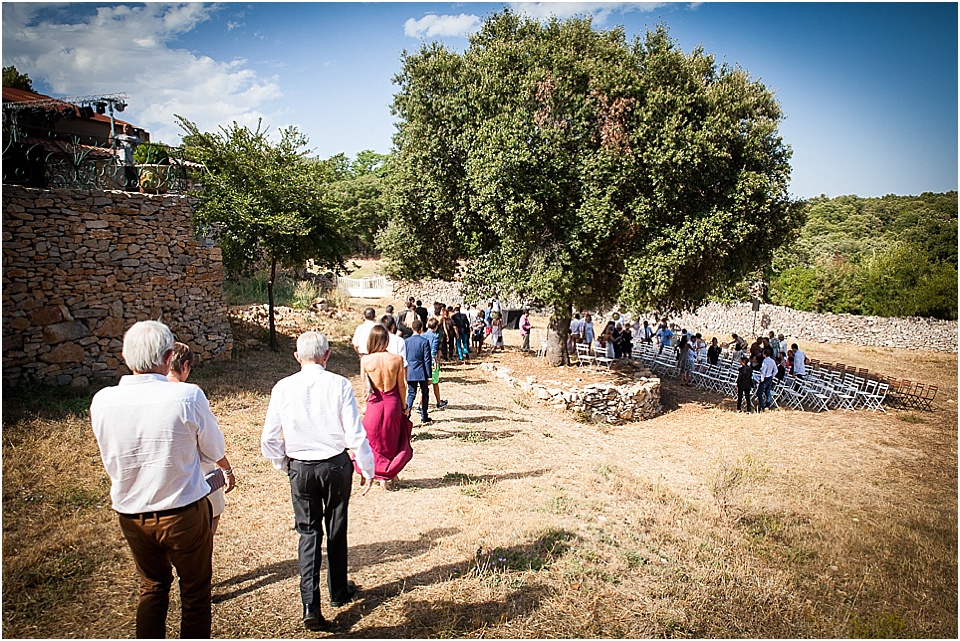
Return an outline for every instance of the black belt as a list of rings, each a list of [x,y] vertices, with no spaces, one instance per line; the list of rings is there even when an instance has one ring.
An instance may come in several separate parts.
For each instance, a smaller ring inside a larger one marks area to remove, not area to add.
[[[348,451],[345,450],[340,453],[326,459],[320,460],[306,460],[296,459],[291,457],[289,462],[293,462],[310,465],[314,465],[323,463],[327,463],[344,456],[349,457]]]
[[[122,517],[132,519],[151,519],[178,514],[196,506],[200,501],[196,501],[184,506],[158,511],[133,514],[117,513]]]

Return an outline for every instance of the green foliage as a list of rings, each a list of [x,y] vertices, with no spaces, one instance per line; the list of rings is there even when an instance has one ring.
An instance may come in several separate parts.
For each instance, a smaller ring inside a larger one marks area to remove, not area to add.
[[[34,92],[31,79],[28,74],[21,74],[13,65],[2,67],[2,86]]]
[[[264,261],[271,267],[268,288],[271,348],[278,349],[274,318],[273,284],[277,268],[301,266],[310,258],[318,267],[340,270],[349,246],[340,229],[340,221],[325,197],[325,185],[338,170],[334,163],[308,159],[304,149],[308,140],[293,127],[281,130],[279,143],[271,142],[260,121],[253,131],[236,123],[215,133],[200,132],[196,125],[177,115],[178,123],[187,133],[183,140],[188,156],[206,166],[201,178],[202,189],[195,219],[197,229],[216,237],[221,246],[225,266],[233,274],[248,273]]]
[[[261,270],[250,275],[236,276],[224,280],[224,292],[227,305],[237,305],[260,304],[268,298],[268,289],[269,275]],[[290,306],[294,296],[294,280],[288,277],[278,277],[274,283],[274,294],[275,304],[281,306]]]
[[[133,159],[135,164],[141,165],[144,164],[169,164],[169,158],[168,148],[164,145],[157,143],[146,142],[138,145],[135,149]]]
[[[948,319],[957,319],[957,192],[925,194],[918,197],[887,196],[879,199],[864,199],[848,196],[831,199],[822,197],[805,202],[806,224],[793,240],[775,255],[770,275],[770,299],[774,303],[808,311],[846,313],[885,316],[929,316]]]
[[[719,65],[700,49],[684,55],[661,27],[630,44],[621,29],[595,31],[589,19],[553,20],[544,25],[506,11],[489,18],[461,56],[434,42],[404,57],[393,108],[400,121],[388,196],[393,217],[377,238],[391,274],[408,278],[456,275],[461,260],[469,261],[463,277],[466,291],[478,293],[512,292],[529,301],[554,307],[561,316],[571,305],[595,307],[616,302],[635,308],[675,309],[695,306],[715,289],[769,263],[772,252],[799,220],[787,197],[790,152],[776,132],[782,113],[771,92],[740,69]]]
[[[314,299],[319,297],[320,291],[316,284],[310,281],[301,280],[295,283],[293,297],[291,301],[291,306],[300,309],[308,309],[312,307]]]
[[[196,215],[197,228],[212,230],[220,243],[227,268],[233,272],[249,272],[263,260],[282,266],[300,266],[309,258],[324,268],[341,269],[347,244],[338,227],[338,221],[324,200],[323,186],[331,171],[328,164],[309,160],[305,156],[306,139],[293,127],[282,130],[279,143],[272,144],[260,122],[253,131],[236,123],[215,133],[200,132],[194,124],[178,116],[179,123],[186,132],[184,147],[192,159],[203,163],[207,169],[202,176],[203,189]]]

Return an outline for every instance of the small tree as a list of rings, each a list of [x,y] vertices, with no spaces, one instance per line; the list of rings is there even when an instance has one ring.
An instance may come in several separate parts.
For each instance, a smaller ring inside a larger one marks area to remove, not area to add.
[[[2,86],[9,87],[34,92],[31,79],[28,74],[21,74],[13,65],[2,68]]]
[[[328,167],[306,158],[307,139],[294,127],[282,129],[279,143],[272,144],[260,121],[253,131],[236,123],[215,133],[201,132],[193,123],[177,115],[180,126],[185,130],[184,147],[191,158],[204,164],[200,202],[195,217],[197,228],[212,232],[220,243],[226,268],[236,273],[246,273],[264,260],[269,266],[268,294],[270,342],[271,349],[278,350],[274,310],[274,286],[278,267],[299,266],[311,258],[320,265],[335,270],[342,269],[347,243],[339,231],[335,214],[325,202],[323,187]]]

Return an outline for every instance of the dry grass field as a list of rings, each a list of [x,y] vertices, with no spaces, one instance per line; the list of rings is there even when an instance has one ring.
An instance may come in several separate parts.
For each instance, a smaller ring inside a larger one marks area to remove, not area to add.
[[[826,345],[806,345],[808,356],[941,385],[933,412],[839,413],[776,411],[760,415],[737,414],[729,399],[666,382],[662,391],[666,413],[654,420],[614,427],[584,423],[496,383],[474,363],[446,368],[441,393],[451,404],[427,427],[414,426],[414,456],[394,493],[376,489],[362,498],[355,487],[350,516],[350,574],[361,587],[360,599],[339,610],[323,607],[335,627],[330,633],[305,633],[299,619],[296,544],[288,484],[260,455],[259,438],[271,386],[296,369],[292,339],[298,327],[285,325],[281,353],[239,348],[233,359],[199,368],[195,381],[204,388],[223,429],[239,484],[231,495],[214,544],[214,636],[267,638],[316,636],[556,638],[583,637],[957,637],[957,355]],[[5,390],[3,408],[3,637],[132,637],[137,583],[131,559],[109,506],[107,482],[86,413],[90,393]],[[321,326],[337,342],[330,367],[359,385],[357,361],[348,344],[353,326]],[[533,369],[535,358],[510,351],[487,358]],[[168,634],[178,633],[179,604],[174,596]],[[507,332],[508,351],[519,343],[515,332]]]

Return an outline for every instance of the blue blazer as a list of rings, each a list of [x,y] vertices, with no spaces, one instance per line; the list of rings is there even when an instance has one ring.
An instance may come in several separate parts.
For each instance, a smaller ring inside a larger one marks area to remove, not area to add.
[[[407,381],[413,381],[430,380],[432,375],[432,359],[430,342],[424,336],[417,334],[413,334],[405,340],[406,355],[408,364],[407,371]]]

